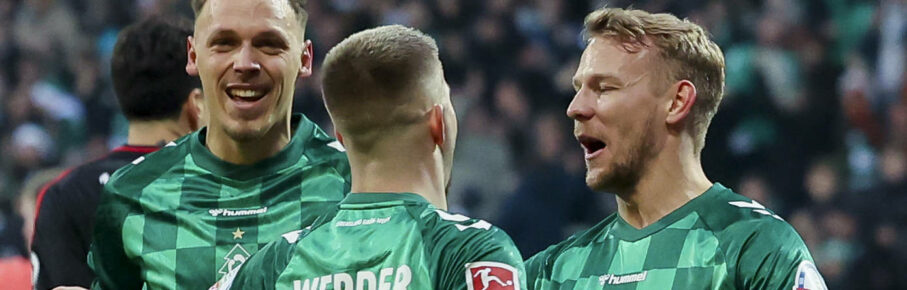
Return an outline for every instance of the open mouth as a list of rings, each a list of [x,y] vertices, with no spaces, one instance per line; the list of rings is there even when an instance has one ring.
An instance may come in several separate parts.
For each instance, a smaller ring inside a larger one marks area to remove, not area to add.
[[[594,157],[600,153],[606,146],[606,143],[596,138],[591,137],[583,135],[576,138],[580,143],[584,150],[585,155],[587,159]]]
[[[255,102],[263,98],[269,91],[265,89],[249,88],[227,88],[226,93],[229,98],[234,101],[239,102]]]

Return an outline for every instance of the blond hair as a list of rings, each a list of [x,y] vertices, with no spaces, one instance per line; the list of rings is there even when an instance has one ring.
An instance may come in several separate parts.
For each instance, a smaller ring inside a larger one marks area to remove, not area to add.
[[[691,110],[692,122],[688,123],[692,130],[692,135],[696,137],[696,153],[700,152],[704,145],[705,134],[712,118],[716,113],[724,92],[725,68],[724,56],[717,44],[710,40],[704,28],[685,19],[681,20],[673,15],[664,13],[654,14],[640,10],[613,8],[603,8],[590,13],[585,19],[585,27],[584,36],[587,40],[593,37],[612,38],[624,44],[624,48],[631,52],[640,48],[655,46],[662,61],[666,62],[669,69],[665,70],[664,83],[672,83],[682,80],[689,80],[697,89],[697,98]]]
[[[441,95],[444,86],[437,46],[434,39],[417,30],[398,25],[391,25],[366,30],[353,34],[331,49],[326,56],[323,65],[323,96],[325,105],[335,124],[343,132],[353,136],[343,136],[347,139],[371,140],[394,128],[420,120]]]
[[[305,6],[308,0],[287,0],[296,15],[297,20],[299,24],[303,31],[305,31],[308,15]],[[197,18],[205,6],[205,4],[209,1],[205,0],[191,0],[190,4],[192,8],[196,18]]]

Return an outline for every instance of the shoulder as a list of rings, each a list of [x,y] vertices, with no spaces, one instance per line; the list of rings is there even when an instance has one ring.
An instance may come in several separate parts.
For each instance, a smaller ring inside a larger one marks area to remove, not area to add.
[[[571,236],[565,240],[553,245],[542,251],[532,256],[526,263],[527,270],[533,272],[535,268],[549,268],[565,253],[572,249],[586,247],[595,242],[596,238],[601,236],[602,232],[611,227],[618,215],[614,213],[603,220],[594,226],[590,228],[577,233]]]
[[[314,161],[322,160],[326,161],[339,160],[346,162],[346,151],[342,144],[323,130],[316,124],[308,119],[306,116],[302,115],[301,124],[310,129],[303,132],[298,132],[298,134],[306,134],[309,136],[302,136],[306,141],[299,144],[305,147],[305,156]]]
[[[737,240],[743,242],[751,239],[756,236],[775,237],[766,242],[772,244],[782,244],[789,243],[795,240],[801,242],[799,236],[792,226],[774,212],[758,202],[735,193],[728,189],[717,193],[706,202],[697,211],[703,221],[716,236],[722,241]]]
[[[143,188],[151,182],[168,174],[172,174],[177,169],[181,167],[190,151],[190,145],[189,138],[196,138],[198,133],[197,132],[186,136],[168,144],[159,150],[136,158],[117,170],[110,177],[105,187],[108,191],[117,192],[129,191],[134,192],[133,188]]]
[[[459,214],[455,214],[429,206],[422,209],[421,216],[423,224],[423,235],[434,249],[442,249],[446,251],[452,248],[459,248],[466,252],[471,252],[474,256],[495,251],[502,251],[519,257],[519,253],[510,237],[501,229],[484,220],[472,218]]]

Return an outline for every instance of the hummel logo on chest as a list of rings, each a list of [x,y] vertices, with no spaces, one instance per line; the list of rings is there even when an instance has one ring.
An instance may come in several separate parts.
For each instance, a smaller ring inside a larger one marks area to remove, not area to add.
[[[265,213],[268,211],[268,207],[261,207],[263,208],[255,209],[234,210],[226,209],[208,209],[208,213],[215,217],[221,216],[239,216],[256,215]]]
[[[617,285],[629,283],[640,282],[645,280],[647,276],[647,271],[643,271],[643,272],[631,274],[621,275],[606,274],[599,276],[599,282],[601,286],[608,285]]]

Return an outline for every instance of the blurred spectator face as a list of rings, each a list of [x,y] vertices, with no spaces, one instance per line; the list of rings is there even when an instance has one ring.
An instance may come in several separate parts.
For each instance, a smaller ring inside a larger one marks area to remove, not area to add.
[[[880,165],[881,165],[882,178],[885,182],[893,184],[904,182],[907,178],[907,161],[903,152],[898,150],[893,146],[889,146],[882,152]]]
[[[20,126],[14,130],[12,135],[14,156],[16,159],[17,164],[27,169],[36,169],[52,156],[54,148],[51,137],[43,128],[36,124],[28,123]]]
[[[297,20],[297,16],[287,0],[255,0],[241,1],[209,0],[197,18],[195,36],[191,37],[187,73],[200,76],[204,90],[211,132],[217,132],[235,140],[257,139],[272,131],[276,124],[287,121],[291,107],[296,79],[300,77],[308,77],[311,73],[311,43],[304,40],[304,31]]]
[[[892,139],[895,144],[907,145],[907,103],[895,105],[889,108],[888,117],[890,126],[889,133],[892,134]],[[906,80],[904,84],[907,84]],[[907,96],[906,92],[904,96]]]
[[[829,165],[822,162],[818,162],[811,167],[806,176],[806,186],[807,192],[812,200],[817,203],[822,204],[830,202],[834,197],[838,187],[837,178],[834,169]]]
[[[559,160],[561,155],[563,141],[561,137],[563,132],[560,126],[561,119],[550,114],[545,115],[535,123],[535,144],[537,144],[537,154],[541,160],[548,162],[554,162]]]
[[[525,96],[516,82],[510,80],[506,80],[499,83],[495,90],[495,103],[498,109],[509,121],[519,123],[528,120],[530,109]]]
[[[653,88],[658,82],[652,66],[657,58],[656,51],[644,47],[633,53],[628,52],[623,45],[616,41],[594,36],[583,53],[579,67],[573,79],[574,87],[577,91],[567,110],[568,116],[576,121],[574,133],[584,150],[587,170],[586,182],[593,190],[614,192],[635,186],[647,164],[653,158],[666,134],[663,121],[666,117],[665,110],[661,110],[662,97],[658,96]]]

